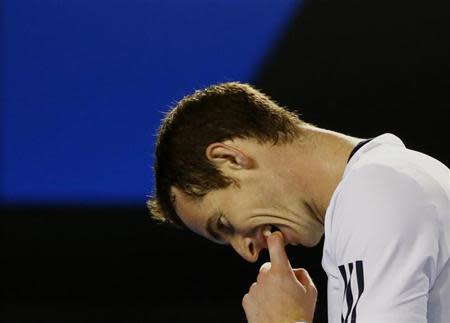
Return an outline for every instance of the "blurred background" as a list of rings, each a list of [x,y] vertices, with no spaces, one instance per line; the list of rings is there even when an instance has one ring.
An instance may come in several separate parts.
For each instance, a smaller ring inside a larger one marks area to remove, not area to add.
[[[366,138],[390,132],[400,137],[409,148],[420,150],[450,165],[449,137],[450,81],[450,5],[445,1],[253,0],[1,0],[0,5],[1,38],[0,47],[0,101],[1,301],[0,322],[246,322],[240,300],[255,279],[260,265],[269,258],[265,252],[257,264],[248,264],[229,248],[215,245],[191,233],[155,225],[150,219],[144,204],[153,187],[152,163],[155,135],[164,112],[185,95],[213,83],[236,80],[253,84],[282,104],[298,111],[305,120],[319,126]],[[320,266],[322,244],[315,248],[287,247],[292,264],[309,270],[320,290],[315,322],[326,322],[326,277]]]

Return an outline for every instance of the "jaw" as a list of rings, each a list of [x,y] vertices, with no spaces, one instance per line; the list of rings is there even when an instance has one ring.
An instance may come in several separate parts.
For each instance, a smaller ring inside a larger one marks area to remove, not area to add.
[[[301,245],[305,247],[313,247],[319,244],[323,235],[323,231],[319,228],[311,228],[305,233],[304,230],[298,231],[291,228],[283,227],[285,228],[279,228],[284,237],[287,244],[294,246]]]

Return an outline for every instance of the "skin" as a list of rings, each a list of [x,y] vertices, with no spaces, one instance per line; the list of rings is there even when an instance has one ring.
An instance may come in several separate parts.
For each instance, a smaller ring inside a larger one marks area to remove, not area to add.
[[[292,269],[284,248],[283,236],[280,232],[276,232],[267,238],[269,253],[271,262],[263,264],[257,277],[257,281],[251,285],[248,293],[243,297],[242,304],[246,314],[248,322],[269,323],[291,323],[312,322],[317,296],[317,290],[312,280],[306,270],[302,268]]]
[[[229,244],[245,259],[250,262],[257,261],[259,252],[268,246],[272,238],[276,246],[288,244],[295,245],[314,246],[319,243],[324,231],[323,225],[326,211],[333,193],[341,179],[351,151],[361,139],[307,125],[302,127],[302,136],[290,143],[273,145],[269,143],[262,144],[253,139],[234,139],[210,144],[205,153],[207,157],[224,175],[236,179],[239,185],[231,185],[226,188],[209,192],[201,200],[194,200],[175,187],[172,187],[175,210],[184,223],[193,231],[215,242]],[[308,322],[313,318],[308,316],[314,309],[311,303],[315,304],[315,293],[309,293],[307,298],[300,297],[309,284],[308,275],[304,269],[292,269],[283,248],[269,248],[270,255],[279,259],[286,258],[284,270],[272,270],[274,266],[265,273],[276,272],[271,276],[282,276],[286,291],[291,291],[290,298],[303,303],[294,305],[290,302],[281,302],[282,297],[280,287],[275,294],[266,284],[259,284],[258,292],[251,293],[250,301],[243,303],[249,322],[288,322],[293,319]],[[264,304],[280,304],[279,313],[293,313],[293,317],[276,317],[272,314],[263,316],[254,314],[263,312]],[[270,228],[281,231],[268,238],[263,233]],[[208,220],[210,222],[215,238],[207,228]],[[257,302],[253,299],[266,300]],[[302,313],[295,313],[295,308]]]

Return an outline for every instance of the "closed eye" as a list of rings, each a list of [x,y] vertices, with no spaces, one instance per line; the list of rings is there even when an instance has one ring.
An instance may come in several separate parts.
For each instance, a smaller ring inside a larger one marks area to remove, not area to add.
[[[233,226],[229,223],[223,214],[221,214],[218,219],[217,222],[217,228],[219,232],[223,232],[227,234],[231,234],[235,231],[234,230]]]

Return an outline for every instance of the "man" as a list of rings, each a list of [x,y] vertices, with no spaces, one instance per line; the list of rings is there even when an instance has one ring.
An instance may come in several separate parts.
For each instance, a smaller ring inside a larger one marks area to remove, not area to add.
[[[245,259],[255,262],[261,249],[268,248],[271,262],[263,265],[257,278],[242,301],[249,322],[312,322],[317,291],[305,269],[292,269],[284,249],[285,244],[315,246],[325,234],[322,265],[328,276],[328,322],[450,322],[450,272],[450,170],[433,158],[406,148],[398,137],[389,134],[366,140],[318,128],[303,121],[249,85],[232,82],[212,86],[184,98],[166,116],[161,125],[156,148],[155,170],[156,196],[148,201],[153,218],[187,228],[215,242],[229,244]]]

